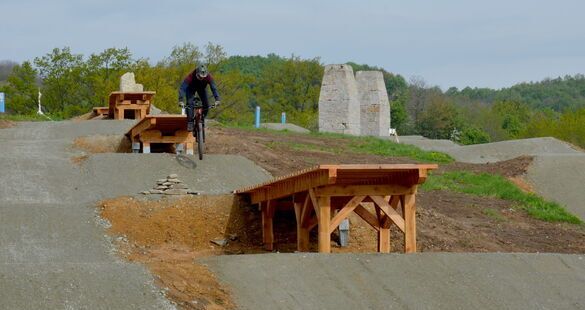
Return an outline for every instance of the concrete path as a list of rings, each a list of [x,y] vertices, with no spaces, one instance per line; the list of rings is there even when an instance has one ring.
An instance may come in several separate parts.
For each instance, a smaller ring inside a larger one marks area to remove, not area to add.
[[[86,121],[82,122],[56,122],[20,123],[16,128],[0,129],[0,309],[170,309],[174,308],[153,283],[153,277],[140,265],[127,263],[117,258],[105,233],[104,224],[97,217],[95,203],[101,199],[132,194],[152,188],[156,180],[176,172],[189,187],[209,193],[228,192],[238,187],[266,180],[269,176],[248,160],[237,156],[210,156],[200,163],[196,158],[159,154],[103,154],[92,156],[80,166],[73,164],[70,157],[82,154],[71,147],[74,137],[97,134],[120,134],[126,132],[135,121]]]
[[[585,255],[537,254],[455,254],[451,253],[403,254],[300,254],[278,254],[223,256],[207,258],[203,261],[230,286],[240,309],[477,309],[585,309]]]
[[[569,144],[551,137],[513,140],[465,146],[460,146],[448,140],[433,140],[418,136],[400,137],[402,143],[411,144],[426,150],[432,150],[447,153],[460,162],[479,163],[497,162],[511,159],[524,155],[533,156],[535,160],[528,170],[528,179],[534,187],[537,193],[547,199],[557,202],[566,207],[569,211],[585,220],[585,168],[585,153]]]

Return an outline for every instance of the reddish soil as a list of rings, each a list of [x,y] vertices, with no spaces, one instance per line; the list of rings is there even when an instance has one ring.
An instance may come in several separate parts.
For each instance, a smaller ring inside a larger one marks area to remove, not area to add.
[[[7,120],[0,119],[0,129],[9,128],[14,127],[16,125],[15,122],[14,122]]]
[[[120,253],[130,260],[143,263],[156,275],[159,285],[168,288],[168,296],[184,309],[232,309],[234,305],[229,296],[229,289],[220,284],[210,272],[194,260],[202,256],[227,254],[262,253],[260,216],[257,209],[242,203],[231,195],[182,198],[177,200],[145,201],[124,197],[103,202],[100,206],[102,216],[112,223],[110,234],[126,237],[119,242]],[[550,223],[534,219],[511,202],[489,197],[481,197],[446,191],[419,192],[417,196],[417,231],[418,250],[422,252],[536,252],[585,253],[585,225]],[[223,128],[210,128],[207,149],[208,153],[244,155],[276,176],[285,174],[320,163],[404,163],[415,161],[405,158],[394,158],[337,151],[346,147],[348,140]],[[532,160],[530,157],[521,157],[504,162],[478,165],[458,163],[443,165],[436,173],[457,170],[498,174],[509,178],[526,190],[531,190],[522,177]],[[332,252],[376,252],[376,233],[357,216],[351,216],[350,247],[340,248],[333,237]],[[276,250],[282,252],[296,251],[295,217],[293,211],[278,211],[274,222]],[[393,252],[402,252],[403,243],[400,232],[393,226],[391,243]],[[233,239],[223,248],[209,242],[215,239],[228,239]],[[316,252],[316,230],[311,233],[311,249]]]

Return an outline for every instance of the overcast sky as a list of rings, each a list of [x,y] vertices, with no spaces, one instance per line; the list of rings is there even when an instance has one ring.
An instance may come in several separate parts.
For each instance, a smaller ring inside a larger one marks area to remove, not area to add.
[[[174,45],[189,41],[201,46],[210,41],[224,46],[229,55],[263,55],[274,53],[284,56],[296,55],[306,58],[319,57],[324,64],[352,61],[378,66],[407,77],[420,76],[429,83],[443,88],[472,86],[497,88],[510,86],[516,83],[585,72],[585,1],[495,0],[486,1],[462,0],[423,1],[365,0],[360,1],[258,0],[237,1],[221,0],[143,1],[105,0],[0,0],[0,59],[22,61],[46,54],[53,48],[68,46],[76,53],[87,55],[112,47],[128,47],[135,55],[156,61],[168,55]]]

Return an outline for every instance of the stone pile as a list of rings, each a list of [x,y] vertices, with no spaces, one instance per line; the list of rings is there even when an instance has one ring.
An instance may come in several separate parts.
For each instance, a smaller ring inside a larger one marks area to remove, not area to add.
[[[186,185],[179,179],[177,174],[171,174],[166,178],[157,180],[156,184],[152,189],[147,191],[143,191],[142,194],[147,195],[151,194],[172,195],[199,195],[199,192],[193,191],[189,189],[187,185]]]

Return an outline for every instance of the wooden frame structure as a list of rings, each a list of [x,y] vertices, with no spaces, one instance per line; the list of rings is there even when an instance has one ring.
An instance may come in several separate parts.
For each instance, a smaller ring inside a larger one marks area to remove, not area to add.
[[[393,223],[404,233],[404,252],[409,253],[416,252],[416,207],[415,198],[417,187],[425,181],[429,171],[439,167],[434,164],[394,164],[372,165],[321,165],[254,186],[237,190],[236,194],[248,197],[251,203],[259,205],[262,215],[263,241],[267,250],[272,250],[274,241],[273,220],[277,208],[294,207],[297,225],[297,246],[299,251],[309,251],[309,233],[313,228],[318,227],[318,251],[324,253],[330,253],[331,234],[353,211],[378,232],[378,251],[384,253],[390,252],[390,228]]]
[[[94,107],[93,110],[92,110],[95,117],[102,116],[109,116],[109,107]]]
[[[119,120],[125,118],[125,111],[129,110],[133,111],[133,119],[142,119],[150,113],[150,105],[155,92],[151,91],[139,92],[120,92],[118,91],[110,93],[109,100],[109,118]]]
[[[187,131],[187,123],[185,115],[148,115],[139,121],[130,129],[126,135],[131,139],[133,152],[138,153],[142,147],[143,153],[150,153],[150,147],[152,143],[167,143],[176,145],[177,151],[186,150],[187,154],[192,155],[194,151],[194,144],[195,140],[192,134]]]

